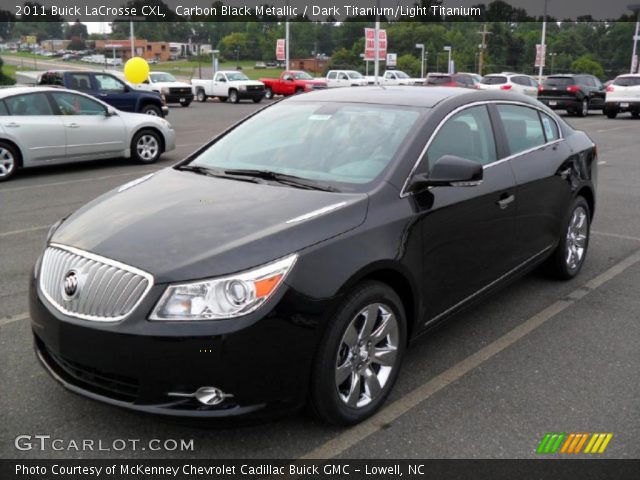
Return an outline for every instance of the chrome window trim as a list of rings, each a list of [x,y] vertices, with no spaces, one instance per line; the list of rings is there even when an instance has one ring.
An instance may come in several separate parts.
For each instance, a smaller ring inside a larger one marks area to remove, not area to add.
[[[127,314],[114,317],[105,317],[71,312],[55,301],[47,292],[44,288],[42,271],[43,265],[40,265],[39,277],[38,284],[39,290],[52,306],[62,313],[70,317],[85,320],[106,323],[111,323],[123,320],[133,313],[139,306],[154,285],[154,277],[149,273],[121,262],[73,247],[68,246],[56,243],[49,243],[46,248],[51,247],[67,251],[76,255],[120,269],[143,277],[147,280],[148,284],[146,288],[138,300]]]
[[[537,110],[551,118],[557,126],[559,138],[555,140],[532,148],[528,150],[511,155],[483,165],[483,170],[517,157],[565,140],[559,123],[556,118],[548,113],[544,108],[523,102],[513,100],[485,100],[471,103],[458,107],[447,114],[435,128],[427,143],[421,152],[404,182],[400,194],[400,198],[405,198],[413,194],[406,191],[410,180],[424,159],[427,151],[436,136],[447,121],[456,114],[467,109],[482,105],[497,105],[502,104],[523,106]]]

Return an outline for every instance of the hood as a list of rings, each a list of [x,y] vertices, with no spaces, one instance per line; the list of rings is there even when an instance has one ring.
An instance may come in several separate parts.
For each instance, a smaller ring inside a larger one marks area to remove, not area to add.
[[[112,190],[76,211],[55,232],[51,241],[95,253],[133,266],[153,274],[157,283],[176,282],[218,276],[251,268],[297,251],[355,228],[365,220],[367,204],[367,194],[348,194],[307,190],[271,184],[258,184],[221,178],[215,178],[169,168],[159,172],[123,191]],[[306,218],[304,216],[333,205],[331,211]]]
[[[173,88],[177,87],[182,88],[191,88],[191,84],[190,84],[183,82],[177,81],[175,82],[153,82],[155,83],[151,84],[152,87],[156,87],[163,88],[161,87]]]

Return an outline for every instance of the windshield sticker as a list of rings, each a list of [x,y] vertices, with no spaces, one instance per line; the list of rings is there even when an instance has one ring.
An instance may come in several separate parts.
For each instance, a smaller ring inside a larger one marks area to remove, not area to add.
[[[552,128],[550,119],[543,117],[542,121],[547,139],[553,139],[554,137],[553,130]]]

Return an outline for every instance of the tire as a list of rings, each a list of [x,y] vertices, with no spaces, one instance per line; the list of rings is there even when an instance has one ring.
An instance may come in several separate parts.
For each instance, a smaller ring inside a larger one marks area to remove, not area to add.
[[[406,318],[402,302],[394,290],[383,283],[368,281],[359,285],[346,296],[334,313],[318,350],[313,366],[310,405],[312,411],[323,421],[338,425],[351,425],[361,422],[375,413],[384,402],[396,381],[406,346]],[[366,321],[372,311],[376,316],[373,325]],[[384,364],[378,363],[383,357]]]
[[[206,102],[208,97],[203,89],[198,89],[196,93],[196,98],[198,102],[202,103]]]
[[[229,90],[229,96],[228,98],[230,102],[235,104],[239,103],[239,95],[237,91],[233,89]]]
[[[185,108],[190,106],[191,102],[190,100],[186,100],[182,102],[180,102],[180,105]]]
[[[587,117],[589,114],[589,100],[586,98],[582,100],[581,108],[577,111],[579,116],[583,117]]]
[[[257,97],[259,98],[253,98],[253,102],[257,104],[261,102],[262,101],[262,97]]]
[[[562,233],[559,244],[554,252],[547,262],[548,271],[553,276],[559,279],[566,280],[574,278],[580,271],[585,260],[589,244],[591,215],[589,206],[586,200],[582,196],[578,196],[572,203],[564,220]]]
[[[150,104],[143,106],[140,113],[149,115],[154,116],[162,117],[163,116],[162,111],[160,108],[154,105]]]
[[[264,98],[268,100],[274,99],[273,98],[274,95],[272,90],[270,87],[266,87],[265,91],[265,95]]]
[[[135,162],[145,164],[151,164],[156,162],[162,153],[163,145],[161,134],[153,130],[145,129],[138,132],[134,137],[131,144],[131,152],[132,158]]]
[[[301,88],[296,88],[295,91],[296,96],[298,94],[304,93],[304,90]]]
[[[611,119],[615,119],[617,117],[617,113],[619,113],[615,110],[607,110],[606,113],[607,118]]]
[[[632,112],[631,114],[633,118],[637,119],[640,118],[640,112]]]
[[[0,142],[0,182],[6,181],[12,178],[16,173],[20,166],[20,157],[15,147],[5,142]]]

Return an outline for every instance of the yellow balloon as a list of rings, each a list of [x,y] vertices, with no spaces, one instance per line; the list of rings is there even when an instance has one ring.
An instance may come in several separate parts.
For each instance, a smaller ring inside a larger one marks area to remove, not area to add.
[[[132,83],[136,84],[141,83],[147,79],[150,71],[149,66],[146,60],[140,57],[133,57],[127,61],[124,67],[124,73],[126,80]]]

